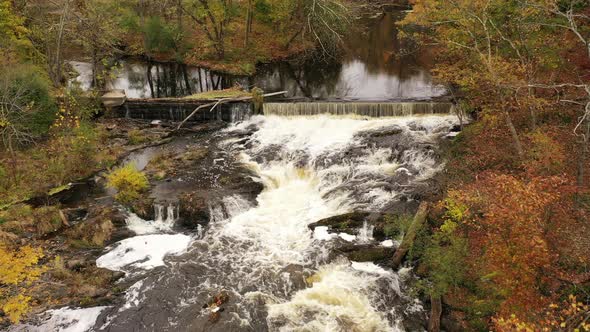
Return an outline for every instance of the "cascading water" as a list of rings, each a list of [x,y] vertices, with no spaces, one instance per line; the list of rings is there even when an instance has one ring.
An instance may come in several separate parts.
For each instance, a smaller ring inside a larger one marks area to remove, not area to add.
[[[154,270],[134,286],[125,306],[110,310],[100,325],[103,330],[124,331],[140,326],[153,330],[222,330],[227,329],[251,331],[267,330],[276,331],[388,331],[404,329],[404,317],[414,315],[424,318],[419,305],[403,293],[403,284],[396,273],[369,263],[350,262],[342,257],[335,259],[330,248],[343,238],[356,243],[373,243],[371,225],[364,226],[356,236],[348,235],[320,237],[306,226],[320,219],[357,210],[378,211],[408,194],[408,188],[416,187],[442,167],[429,145],[447,133],[456,121],[454,117],[444,116],[368,119],[321,116],[288,118],[272,117],[257,117],[232,127],[220,135],[229,136],[223,144],[228,153],[239,154],[245,166],[257,174],[265,189],[253,204],[240,196],[228,196],[210,208],[211,221],[202,236],[195,236],[188,252],[177,258],[171,258],[166,269]],[[208,322],[209,309],[201,308],[209,297],[220,292],[228,292],[230,300],[224,313],[226,319],[215,324]],[[386,131],[400,133],[396,146],[383,147],[379,142],[380,135]],[[232,133],[257,128],[247,141],[232,137]],[[404,183],[395,184],[397,178],[404,178]]]
[[[178,218],[178,207],[173,204],[164,205],[160,204],[154,204],[154,221],[147,221],[142,219],[134,213],[130,213],[126,221],[129,228],[137,234],[146,234],[162,232],[170,232]]]
[[[436,114],[451,114],[455,106],[449,102],[309,102],[287,103],[275,103],[269,102],[264,104],[263,110],[265,115],[295,116],[329,114],[334,115],[354,115],[374,117],[382,117],[405,116]]]
[[[406,294],[403,276],[369,262],[353,262],[335,254],[333,249],[343,243],[391,247],[394,241],[378,242],[372,238],[372,226],[367,223],[354,234],[330,234],[327,228],[311,230],[307,226],[321,219],[354,211],[380,211],[388,209],[392,203],[410,204],[417,191],[442,166],[433,147],[457,122],[454,116],[439,116],[387,118],[334,117],[324,115],[309,117],[256,116],[219,134],[225,153],[238,156],[265,186],[254,202],[239,195],[230,195],[210,204],[210,223],[203,229],[190,235],[170,233],[172,229],[159,227],[178,215],[173,208],[156,207],[156,222],[143,221],[131,214],[127,225],[139,235],[120,242],[96,261],[99,266],[128,272],[126,279],[135,282],[127,292],[124,303],[91,313],[99,316],[94,327],[96,331],[385,331],[412,330],[407,320],[424,322],[426,315],[418,302]],[[211,320],[211,309],[204,306],[212,296],[222,292],[230,296],[219,321]]]

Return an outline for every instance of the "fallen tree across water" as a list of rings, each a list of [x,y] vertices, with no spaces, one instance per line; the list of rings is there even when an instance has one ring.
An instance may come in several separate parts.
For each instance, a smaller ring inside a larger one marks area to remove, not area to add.
[[[427,202],[422,202],[419,207],[417,212],[401,244],[394,254],[392,260],[392,268],[395,270],[400,266],[406,254],[410,249],[412,247],[417,234],[424,224],[426,220],[428,214],[429,206]]]
[[[224,98],[220,99],[215,102],[213,102],[199,106],[180,123],[175,130],[179,130],[185,123],[199,111],[206,108],[211,107],[209,110],[210,112],[214,110],[218,105],[227,103],[231,102],[235,102],[251,100],[255,97],[253,96],[243,96],[245,97],[228,98]],[[262,95],[263,98],[268,97],[280,95],[287,93],[287,91],[279,91],[281,92],[276,92]]]

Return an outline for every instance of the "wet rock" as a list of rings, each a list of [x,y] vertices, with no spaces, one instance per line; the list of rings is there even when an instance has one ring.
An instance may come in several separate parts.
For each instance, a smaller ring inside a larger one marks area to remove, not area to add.
[[[338,247],[338,251],[344,254],[348,259],[352,261],[363,262],[384,262],[391,259],[396,249],[390,248],[371,245],[346,245],[339,248]]]
[[[72,208],[70,209],[64,209],[62,210],[66,218],[70,225],[76,224],[77,223],[83,220],[88,214],[88,209],[84,208]]]
[[[319,226],[327,226],[330,232],[343,232],[351,234],[355,234],[357,229],[362,227],[367,218],[372,213],[366,212],[354,212],[323,219],[307,226],[312,230]]]
[[[125,277],[125,273],[121,271],[114,271],[112,272],[111,281],[113,282],[117,281],[122,278]]]
[[[393,126],[395,127],[384,128],[378,131],[374,131],[369,134],[372,137],[381,137],[398,135],[402,133],[403,129],[402,128],[398,126]]]
[[[395,201],[392,201],[385,206],[382,210],[385,214],[397,215],[401,216],[402,215],[414,215],[418,209],[419,201],[411,200],[406,198]]]
[[[155,212],[153,207],[154,205],[154,198],[148,197],[143,197],[139,199],[132,202],[130,206],[131,210],[141,218],[147,220],[153,220]]]
[[[293,289],[303,289],[307,287],[306,280],[308,273],[302,265],[290,264],[281,270],[281,274],[287,274],[289,281],[289,286]]]
[[[105,209],[96,208],[91,211],[86,219],[70,228],[65,233],[66,237],[70,240],[72,245],[76,247],[103,247],[110,239],[115,228],[109,217],[113,214],[113,209],[109,208]]]
[[[132,231],[125,227],[117,227],[113,233],[112,232],[110,240],[105,244],[111,244],[128,238],[132,237],[136,235],[135,232]]]
[[[190,228],[195,228],[199,225],[207,224],[209,220],[209,206],[206,199],[201,192],[183,193],[179,198],[179,210],[180,224],[185,227]]]
[[[226,183],[227,189],[223,190],[234,194],[238,194],[243,196],[249,199],[255,199],[264,189],[264,185],[260,182],[255,180],[248,174],[243,174],[233,178]]]
[[[349,234],[356,234],[358,235],[365,221],[366,221],[369,226],[373,227],[372,237],[377,241],[382,241],[386,239],[385,229],[387,213],[375,212],[354,212],[346,214],[332,217],[324,219],[307,226],[312,230],[319,226],[327,226],[330,233],[339,233],[341,232]]]

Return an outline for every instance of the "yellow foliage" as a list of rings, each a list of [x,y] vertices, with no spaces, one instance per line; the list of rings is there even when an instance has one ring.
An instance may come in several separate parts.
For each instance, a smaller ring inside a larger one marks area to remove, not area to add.
[[[7,315],[10,322],[14,323],[18,323],[23,315],[27,313],[29,309],[29,304],[31,297],[20,294],[10,298],[2,304],[2,309]]]
[[[43,271],[42,269],[37,266],[39,259],[43,257],[43,253],[41,249],[28,246],[21,247],[18,251],[14,251],[7,248],[2,244],[0,244],[0,284],[7,285],[15,285],[24,282],[29,282],[33,281],[39,277]]]
[[[118,191],[115,198],[122,203],[129,203],[139,198],[141,193],[145,191],[148,188],[149,184],[148,180],[144,173],[138,170],[134,164],[131,163],[127,165],[117,169],[107,175],[108,186],[114,188]]]
[[[38,266],[39,259],[43,257],[43,251],[39,248],[34,248],[30,246],[24,246],[16,250],[10,249],[4,244],[0,243],[0,307],[12,323],[17,323],[24,314],[28,311],[31,298],[26,295],[27,287],[33,282],[45,271],[44,267]]]

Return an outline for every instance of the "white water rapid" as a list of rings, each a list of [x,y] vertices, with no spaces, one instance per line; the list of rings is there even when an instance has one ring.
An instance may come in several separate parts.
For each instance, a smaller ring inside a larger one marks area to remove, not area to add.
[[[379,212],[390,208],[392,203],[411,204],[415,193],[442,167],[434,147],[457,123],[456,118],[449,115],[391,118],[336,117],[323,115],[307,117],[258,116],[218,133],[224,153],[237,156],[265,187],[254,202],[239,195],[229,195],[210,205],[210,222],[202,231],[189,234],[174,234],[172,225],[179,214],[173,207],[156,211],[156,221],[145,221],[131,214],[127,226],[138,234],[116,244],[96,262],[99,266],[127,272],[135,283],[128,289],[123,303],[89,312],[95,331],[394,331],[413,330],[427,319],[419,303],[405,292],[404,278],[396,272],[369,262],[351,262],[333,250],[342,245],[373,245],[383,248],[394,246],[394,240],[378,241],[373,238],[373,226],[366,221],[354,234],[330,234],[327,227],[317,227],[314,232],[307,226],[321,219],[355,211]],[[211,297],[221,292],[228,294],[229,298],[219,321],[212,321],[210,309],[204,306]]]

